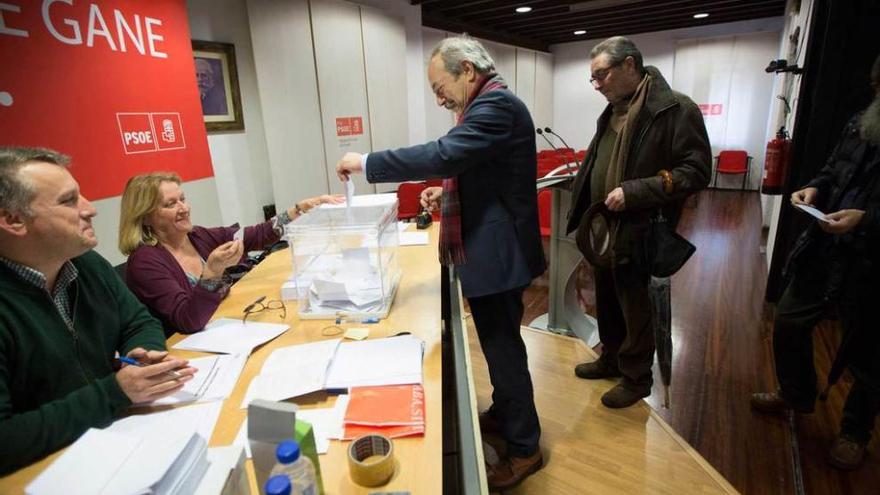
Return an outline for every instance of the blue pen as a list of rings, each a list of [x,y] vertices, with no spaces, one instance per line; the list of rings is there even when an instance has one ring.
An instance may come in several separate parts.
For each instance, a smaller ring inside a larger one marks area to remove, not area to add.
[[[119,361],[123,363],[139,367],[143,367],[147,366],[147,365],[136,360],[125,356],[119,356]],[[175,371],[168,371],[164,373],[169,374],[175,378],[182,378],[182,375],[181,375]]]
[[[377,317],[368,317],[361,319],[353,319],[348,317],[342,316],[337,316],[335,322],[336,324],[347,323],[375,324],[379,323],[380,319]]]

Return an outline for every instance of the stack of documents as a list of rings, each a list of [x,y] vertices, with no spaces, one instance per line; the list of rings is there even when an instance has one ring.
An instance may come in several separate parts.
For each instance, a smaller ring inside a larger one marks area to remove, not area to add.
[[[251,400],[258,398],[279,401],[325,389],[345,389],[356,386],[414,384],[422,384],[423,341],[409,335],[344,343],[337,339],[276,349],[267,359],[259,375],[252,380],[241,406],[245,409]]]
[[[425,427],[425,400],[423,387],[419,385],[398,385],[394,386],[370,387],[356,387],[351,390],[351,397],[344,418],[345,429],[343,438],[349,440],[371,433],[378,433],[390,438],[418,435],[423,435]]]
[[[207,325],[203,331],[190,335],[173,346],[176,349],[228,354],[239,354],[248,355],[257,347],[277,337],[289,329],[289,325],[254,322],[243,322],[239,319],[221,318]]]
[[[145,437],[134,433],[118,433],[110,430],[90,429],[30,484],[25,491],[30,495],[63,493],[72,490],[79,494],[192,494],[198,486],[208,467],[206,440],[192,428],[183,428],[173,423],[168,423],[160,436]]]

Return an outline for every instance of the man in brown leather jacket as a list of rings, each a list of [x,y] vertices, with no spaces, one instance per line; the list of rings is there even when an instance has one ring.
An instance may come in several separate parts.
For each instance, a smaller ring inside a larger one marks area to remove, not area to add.
[[[618,225],[612,231],[613,256],[608,266],[595,266],[595,275],[598,327],[604,351],[598,361],[580,364],[575,369],[576,375],[587,380],[622,376],[621,382],[601,397],[603,404],[611,408],[627,407],[651,394],[654,342],[649,292],[650,275],[643,247],[651,220],[660,210],[673,227],[677,224],[684,199],[707,186],[711,172],[711,151],[702,115],[696,104],[688,97],[672,90],[656,68],[643,66],[642,54],[628,38],[612,37],[596,45],[590,52],[592,84],[610,103],[601,115],[585,161],[575,180],[567,232],[580,228],[583,216],[591,204],[603,202]]]

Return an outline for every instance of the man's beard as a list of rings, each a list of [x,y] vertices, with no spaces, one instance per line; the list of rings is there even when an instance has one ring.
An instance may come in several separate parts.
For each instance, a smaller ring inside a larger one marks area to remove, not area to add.
[[[880,95],[878,95],[867,108],[860,119],[860,135],[862,139],[874,145],[880,145]]]

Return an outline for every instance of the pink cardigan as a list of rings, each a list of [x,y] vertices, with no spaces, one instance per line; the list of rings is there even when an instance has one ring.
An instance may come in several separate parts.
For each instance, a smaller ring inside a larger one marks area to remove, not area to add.
[[[169,251],[160,246],[141,245],[129,256],[126,268],[126,283],[131,290],[163,324],[166,336],[176,333],[193,333],[202,330],[227,294],[227,290],[209,291],[198,285],[192,286],[181,266]],[[202,258],[206,259],[215,248],[231,240],[238,229],[238,223],[228,227],[206,228],[197,226],[187,235]],[[244,251],[261,250],[279,239],[270,222],[244,228]]]

